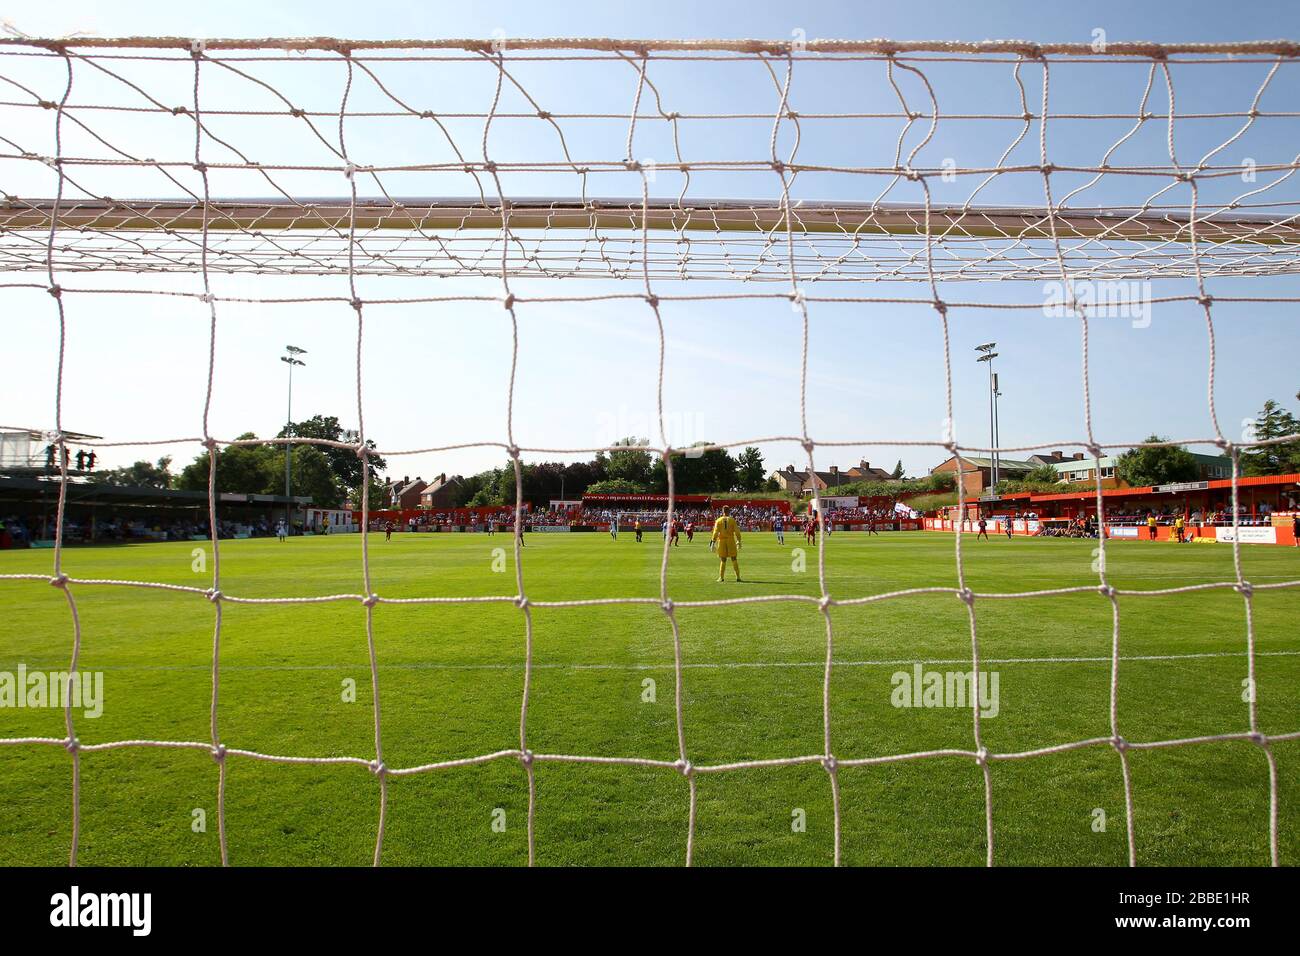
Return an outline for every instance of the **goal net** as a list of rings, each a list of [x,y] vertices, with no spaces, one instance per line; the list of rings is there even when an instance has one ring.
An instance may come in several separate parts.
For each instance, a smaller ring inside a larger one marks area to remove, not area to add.
[[[214,475],[228,449],[249,443],[208,429],[226,303],[257,303],[273,322],[277,305],[309,303],[355,321],[357,442],[291,439],[368,454],[363,367],[373,315],[394,304],[452,310],[459,302],[498,302],[515,336],[499,385],[509,396],[502,433],[480,441],[510,456],[516,474],[515,595],[525,642],[519,737],[475,758],[396,766],[385,761],[373,611],[390,598],[372,588],[366,531],[361,534],[360,592],[331,598],[354,603],[369,646],[375,751],[343,757],[259,753],[224,735],[220,718],[222,604],[230,601],[216,560],[206,587],[76,579],[63,572],[66,456],[50,573],[4,576],[62,590],[70,610],[72,680],[83,640],[77,596],[107,586],[186,591],[214,621],[210,739],[81,742],[69,702],[63,736],[0,738],[5,747],[66,749],[73,781],[71,862],[77,862],[83,753],[128,748],[191,748],[213,755],[222,863],[229,862],[224,792],[229,763],[242,760],[367,767],[376,777],[376,864],[381,863],[390,780],[509,760],[527,770],[529,863],[535,858],[536,766],[545,762],[654,768],[689,781],[682,812],[688,865],[695,848],[697,782],[706,776],[801,764],[824,768],[834,813],[833,862],[842,858],[840,775],[846,768],[953,757],[969,760],[983,772],[984,850],[992,866],[998,846],[990,765],[1089,748],[1112,748],[1124,781],[1128,860],[1138,862],[1130,753],[1231,740],[1253,742],[1261,751],[1259,786],[1267,789],[1269,863],[1279,863],[1278,742],[1300,739],[1300,727],[1262,727],[1252,694],[1235,725],[1196,739],[1126,740],[1118,715],[1122,598],[1219,588],[1241,595],[1246,675],[1253,683],[1257,652],[1251,605],[1260,589],[1294,588],[1300,581],[1249,582],[1233,535],[1231,579],[1179,588],[1124,590],[1107,580],[1104,533],[1094,586],[985,595],[968,583],[958,523],[949,595],[966,606],[973,673],[981,671],[981,603],[1093,590],[1113,613],[1108,734],[1014,753],[987,748],[975,699],[968,746],[866,757],[836,751],[833,608],[888,600],[912,593],[835,594],[827,586],[828,547],[817,550],[818,593],[729,599],[811,602],[826,627],[821,750],[772,760],[698,764],[684,725],[682,645],[664,546],[657,597],[674,648],[676,760],[535,752],[528,737],[534,620],[522,526],[521,454],[614,450],[522,448],[517,437],[516,373],[530,358],[518,345],[519,316],[543,305],[612,301],[653,331],[658,357],[656,452],[666,463],[672,517],[674,456],[664,425],[664,311],[681,302],[767,304],[788,310],[800,328],[798,433],[731,436],[717,448],[796,443],[810,472],[838,446],[915,446],[960,457],[1078,447],[1095,463],[1111,450],[1139,446],[1143,436],[1094,433],[1089,344],[1094,313],[1181,302],[1204,317],[1209,431],[1176,440],[1211,445],[1231,456],[1234,506],[1243,452],[1263,444],[1220,424],[1216,403],[1216,310],[1226,303],[1297,303],[1294,288],[1272,280],[1300,273],[1296,45],[1005,42],[519,40],[503,38],[433,41],[0,38],[0,294],[42,289],[57,329],[52,443],[63,447],[63,360],[73,317],[111,296],[165,297],[203,310],[210,329],[207,398],[194,423]],[[1047,308],[1078,324],[1082,386],[1079,424],[1048,444],[996,449],[955,436],[950,322],[974,315],[1025,316]],[[947,416],[924,435],[824,434],[808,412],[809,325],[822,305],[883,305],[943,338],[933,366]],[[431,427],[427,449],[380,449],[388,457],[453,448]],[[476,279],[476,286],[421,284],[412,291],[399,279]],[[1104,528],[1106,504],[1098,476],[1094,506]],[[209,527],[217,527],[217,496],[209,487]],[[139,433],[134,444],[187,438]]]

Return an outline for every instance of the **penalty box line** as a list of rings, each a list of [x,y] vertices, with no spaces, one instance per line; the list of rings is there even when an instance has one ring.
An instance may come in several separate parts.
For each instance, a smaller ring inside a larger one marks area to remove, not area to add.
[[[808,661],[704,662],[682,662],[682,670],[775,669],[825,668],[825,659]],[[673,663],[562,663],[533,661],[532,670],[674,671]],[[522,662],[476,663],[403,662],[379,665],[380,670],[490,670],[519,671],[525,666]],[[981,666],[1031,664],[1111,664],[1112,656],[1076,656],[981,658]],[[971,657],[960,658],[920,658],[833,660],[832,667],[856,667],[970,664]],[[357,664],[221,664],[221,671],[333,671],[365,665]],[[1201,659],[1245,658],[1247,651],[1225,651],[1161,655],[1121,655],[1120,662],[1166,662]],[[104,671],[211,671],[211,664],[177,665],[139,664],[80,669]],[[1255,651],[1254,657],[1300,657],[1300,650]],[[66,666],[66,661],[26,661],[28,667]]]

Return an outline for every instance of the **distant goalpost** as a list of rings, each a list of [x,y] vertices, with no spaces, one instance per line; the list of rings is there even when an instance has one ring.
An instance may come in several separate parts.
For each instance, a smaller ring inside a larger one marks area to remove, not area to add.
[[[390,779],[508,760],[528,774],[528,863],[535,862],[536,765],[549,762],[653,768],[684,777],[685,864],[695,853],[697,780],[749,769],[810,764],[825,769],[835,815],[828,862],[841,862],[841,769],[958,756],[983,771],[986,863],[997,859],[990,765],[1086,748],[1112,748],[1124,782],[1128,862],[1139,860],[1130,752],[1220,741],[1252,741],[1261,749],[1260,785],[1269,789],[1268,863],[1279,864],[1276,742],[1300,739],[1300,727],[1262,728],[1252,694],[1238,725],[1199,739],[1127,741],[1118,718],[1121,623],[1118,599],[1224,588],[1243,598],[1246,678],[1255,680],[1254,592],[1300,586],[1300,580],[1253,584],[1245,578],[1234,533],[1232,579],[1177,588],[1120,590],[1106,578],[1104,534],[1096,586],[1001,595],[1018,601],[1093,590],[1113,613],[1108,735],[1006,754],[985,747],[976,699],[969,747],[864,757],[835,749],[832,607],[888,600],[909,593],[831,594],[825,574],[833,542],[817,549],[818,593],[727,600],[808,602],[821,611],[825,634],[821,751],[773,759],[697,765],[684,726],[682,647],[664,544],[657,597],[675,653],[676,760],[535,752],[529,742],[534,607],[644,602],[644,598],[532,602],[522,532],[521,454],[558,451],[517,444],[514,403],[519,313],[541,303],[617,301],[658,335],[657,453],[666,460],[671,521],[675,471],[664,424],[664,310],[677,302],[740,301],[793,311],[801,333],[799,434],[739,436],[715,448],[798,442],[812,470],[819,450],[862,445],[926,446],[956,455],[1080,447],[1092,458],[1142,441],[1107,441],[1093,432],[1088,333],[1100,310],[1179,303],[1204,315],[1210,433],[1177,441],[1215,445],[1232,457],[1234,516],[1242,451],[1263,444],[1221,428],[1215,403],[1215,309],[1224,303],[1300,302],[1269,289],[1254,295],[1210,282],[1300,273],[1300,161],[1287,123],[1298,111],[1277,74],[1300,69],[1296,43],[1067,44],[787,40],[768,41],[207,39],[160,38],[0,39],[0,291],[43,290],[60,333],[51,442],[63,446],[63,357],[70,315],[109,295],[165,295],[207,317],[215,364],[225,302],[312,303],[356,319],[358,437],[354,444],[299,438],[241,442],[208,430],[213,377],[195,425],[210,458],[209,525],[218,526],[214,476],[224,450],[249,443],[334,445],[366,458],[363,362],[369,313],[395,304],[439,310],[464,301],[498,302],[514,334],[504,434],[475,444],[507,452],[516,472],[515,594],[492,599],[518,607],[525,643],[519,738],[477,757],[392,767],[385,761],[373,608],[391,599],[371,588],[367,494],[362,493],[360,591],[329,599],[356,603],[370,654],[375,752],[345,757],[258,753],[224,737],[220,717],[222,605],[247,599],[224,590],[217,560],[207,588],[70,578],[62,568],[68,473],[61,472],[58,533],[50,574],[3,575],[61,589],[70,607],[72,681],[83,639],[76,597],[104,586],[187,591],[214,622],[210,739],[80,742],[69,703],[63,737],[0,738],[0,746],[65,748],[73,780],[71,864],[79,854],[81,754],[129,747],[207,750],[215,760],[221,863],[229,863],[224,787],[232,759],[348,766],[374,773],[378,832],[372,860],[381,864]],[[1058,308],[1080,331],[1083,430],[1032,448],[990,448],[956,441],[948,328],[955,312]],[[807,415],[810,314],[829,303],[888,305],[941,332],[946,424],[925,436],[822,435]],[[973,673],[980,671],[979,593],[967,583],[959,528],[951,596],[967,608]],[[362,295],[367,277],[475,279],[474,287],[437,286]],[[730,100],[721,108],[702,110],[689,94],[707,79]],[[294,296],[253,277],[326,277]],[[1082,75],[1082,90],[1107,100],[1090,108],[1056,101]],[[1018,293],[1014,301],[980,299],[970,284],[994,282]],[[381,450],[384,456],[449,451],[432,427],[428,448]],[[1227,110],[1215,93],[1236,81],[1249,91]],[[1146,282],[1181,281],[1174,291],[1154,297]],[[123,287],[104,276],[118,271],[147,277]],[[188,287],[147,278],[173,273],[190,277]],[[116,445],[180,438],[141,434]]]

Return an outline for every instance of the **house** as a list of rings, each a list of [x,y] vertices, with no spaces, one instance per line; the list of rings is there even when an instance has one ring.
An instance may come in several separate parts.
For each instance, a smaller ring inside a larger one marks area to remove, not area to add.
[[[1046,455],[1038,453],[1029,456],[1027,460],[1037,466],[1047,465],[1054,466],[1060,463],[1065,462],[1082,459],[1082,453],[1075,453],[1068,459],[1061,450],[1053,450],[1050,454]]]
[[[811,496],[815,489],[818,493],[825,492],[833,495],[837,487],[865,481],[880,481],[891,480],[892,475],[885,470],[871,467],[868,461],[862,459],[859,464],[843,471],[833,464],[828,471],[818,471],[796,470],[793,464],[788,464],[786,468],[773,472],[770,477],[775,480],[782,491],[803,496]]]
[[[1101,468],[1101,485],[1102,489],[1130,487],[1116,473],[1119,456],[1106,456],[1097,461],[1093,459],[1085,459],[1082,453],[1077,453],[1074,458],[1054,465],[1061,477],[1061,481],[1069,484],[1084,483],[1095,486],[1097,479],[1097,466]],[[1232,459],[1225,455],[1210,455],[1189,452],[1197,465],[1197,476],[1195,480],[1205,481],[1226,479],[1232,476]]]
[[[960,469],[963,492],[966,497],[974,497],[990,493],[993,463],[991,458],[984,457],[964,456],[960,460]],[[997,462],[999,480],[1023,480],[1039,463],[1032,461],[1001,458]],[[955,455],[931,469],[930,474],[947,473],[957,475],[959,468],[959,460]]]
[[[457,495],[464,481],[462,476],[448,476],[443,472],[423,489],[419,498],[420,506],[428,508],[450,508],[457,506]]]
[[[413,509],[419,507],[421,503],[421,495],[427,485],[418,475],[413,481],[409,476],[405,476],[400,480],[393,480],[386,482],[383,491],[383,503],[385,508],[400,509]]]

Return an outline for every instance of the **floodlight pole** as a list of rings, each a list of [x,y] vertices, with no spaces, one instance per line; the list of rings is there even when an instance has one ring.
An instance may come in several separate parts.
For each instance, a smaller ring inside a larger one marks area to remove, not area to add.
[[[998,401],[1001,395],[998,373],[992,373],[993,395],[993,409],[995,461],[1000,474],[1000,449],[1000,435],[1000,415]]]
[[[976,347],[976,351],[982,353],[976,361],[987,363],[989,371],[989,403],[990,425],[990,490],[995,489],[999,479],[999,462],[997,448],[996,397],[997,390],[992,364],[998,353],[993,351],[997,343],[986,343]]]
[[[306,354],[306,350],[290,345],[285,345],[286,354],[280,357],[288,366],[288,397],[285,436],[287,440],[291,437],[292,421],[292,373],[295,365],[305,367],[305,363],[295,356],[302,354]],[[291,531],[291,503],[290,499],[291,479],[291,442],[286,441],[285,448],[285,517],[286,531]]]

